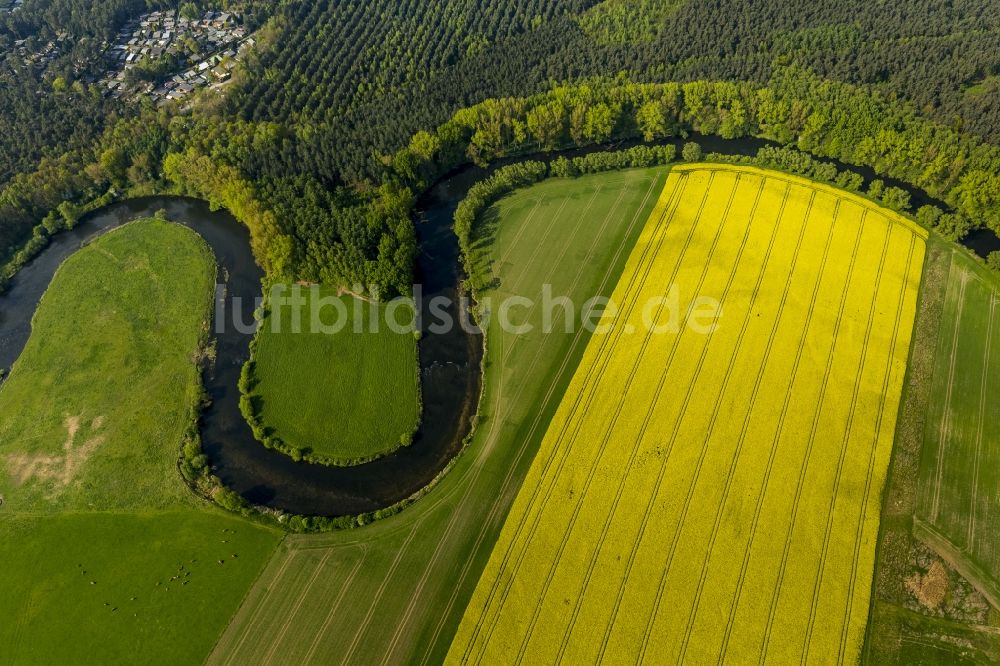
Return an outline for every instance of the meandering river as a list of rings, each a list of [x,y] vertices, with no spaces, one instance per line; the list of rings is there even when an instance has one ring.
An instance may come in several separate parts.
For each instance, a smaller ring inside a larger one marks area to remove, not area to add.
[[[216,473],[225,484],[253,503],[304,515],[351,515],[384,508],[405,499],[429,484],[461,449],[475,415],[481,387],[482,337],[458,325],[443,333],[425,332],[419,343],[423,406],[420,428],[412,444],[374,462],[347,468],[293,462],[291,458],[263,447],[254,438],[239,409],[238,378],[249,355],[250,333],[228,324],[217,336],[217,362],[203,379],[212,401],[202,416],[202,443]],[[6,293],[0,295],[0,369],[13,367],[31,333],[31,319],[44,292],[61,263],[88,241],[125,223],[165,210],[169,219],[186,225],[201,235],[215,252],[224,301],[216,308],[250,323],[261,288],[262,273],[251,254],[248,231],[225,211],[212,211],[205,202],[186,198],[156,196],[116,203],[86,217],[71,231],[58,234],[47,248],[15,277]],[[419,245],[416,279],[422,284],[425,309],[435,296],[448,296],[454,321],[458,321],[459,286],[461,279],[458,243],[451,229],[454,210],[471,185],[509,160],[486,169],[465,167],[442,179],[421,198],[416,216]],[[714,137],[691,136],[708,151],[751,155],[767,142],[750,139],[729,142]],[[1000,241],[993,232],[978,231],[967,240],[967,245],[981,254],[1000,248]],[[933,200],[921,191],[906,186],[916,207]],[[871,170],[840,164],[840,168],[853,170],[870,180],[876,175]],[[590,148],[562,154],[580,154],[600,149]],[[424,312],[424,322],[434,321],[429,312]],[[551,160],[553,154],[533,157]],[[905,186],[887,178],[887,184]]]

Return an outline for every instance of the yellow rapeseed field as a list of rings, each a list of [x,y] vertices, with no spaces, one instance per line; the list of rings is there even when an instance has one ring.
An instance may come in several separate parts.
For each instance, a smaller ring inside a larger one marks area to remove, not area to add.
[[[594,335],[548,431],[465,614],[448,657],[452,663],[645,663],[850,662],[857,660],[867,615],[882,488],[890,454],[924,255],[924,232],[908,221],[855,196],[791,176],[749,168],[695,165],[675,168],[612,297],[621,312],[605,318],[606,331]],[[650,328],[649,323],[669,324],[670,290],[675,284],[683,315],[695,297],[708,297],[722,303],[718,327]]]

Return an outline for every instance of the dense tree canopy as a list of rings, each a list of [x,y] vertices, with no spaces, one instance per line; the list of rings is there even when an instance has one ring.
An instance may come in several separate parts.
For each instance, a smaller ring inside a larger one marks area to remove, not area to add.
[[[405,291],[416,246],[408,214],[414,193],[450,168],[467,161],[486,163],[506,155],[627,138],[662,139],[694,130],[727,138],[761,136],[821,157],[834,157],[919,186],[954,209],[922,212],[926,223],[955,238],[984,223],[1000,230],[1000,96],[1000,9],[988,3],[870,3],[853,0],[826,3],[720,0],[419,0],[212,0],[196,5],[240,9],[252,29],[273,15],[257,34],[258,45],[222,103],[162,109],[112,102],[86,81],[103,40],[128,17],[152,7],[177,5],[148,0],[27,0],[24,9],[0,18],[0,124],[0,264],[30,240],[36,249],[69,208],[75,211],[109,196],[171,189],[192,193],[233,209],[253,232],[258,260],[272,272],[307,280],[366,285],[372,290]],[[46,65],[26,64],[16,48],[38,49],[63,29],[73,36]],[[898,209],[908,206],[905,195],[890,188],[878,195]]]
[[[289,168],[305,166],[324,179],[375,177],[378,165],[372,155],[394,151],[416,131],[439,124],[459,108],[497,97],[517,97],[543,92],[553,82],[627,72],[631,80],[653,82],[716,79],[768,82],[776,65],[798,64],[832,80],[872,86],[886,95],[910,100],[918,110],[944,125],[991,141],[1000,140],[1000,51],[995,46],[1000,25],[1000,9],[989,3],[873,3],[856,0],[817,4],[771,0],[749,4],[736,0],[693,0],[589,1],[519,0],[485,3],[455,0],[428,2],[319,2],[286,4],[280,38],[256,61],[244,85],[232,97],[230,109],[251,120],[293,121],[305,127],[298,140],[285,146],[282,162]]]

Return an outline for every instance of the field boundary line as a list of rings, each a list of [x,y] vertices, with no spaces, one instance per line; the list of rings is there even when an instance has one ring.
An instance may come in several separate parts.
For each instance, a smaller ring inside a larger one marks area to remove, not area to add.
[[[793,254],[793,260],[787,276],[780,303],[772,327],[750,398],[748,408],[742,424],[739,438],[730,465],[722,498],[718,506],[706,554],[703,560],[699,583],[690,610],[679,652],[678,663],[683,662],[700,605],[700,601],[708,575],[709,568],[725,509],[732,488],[736,470],[746,439],[755,409],[756,402],[767,368],[784,312],[800,256],[801,247],[804,240],[809,216],[815,197],[813,196],[801,225]],[[791,184],[785,183],[785,193],[776,219],[775,228],[770,242],[773,246],[786,207],[788,195],[791,189]],[[753,305],[756,301],[767,265],[754,289]],[[770,260],[770,245],[766,265]],[[738,346],[742,341],[742,332]]]
[[[331,549],[321,558],[307,583],[295,601],[277,635],[272,638],[270,647],[262,660],[265,662],[269,662],[286,634],[289,627],[292,621],[297,614],[316,580],[322,572],[333,553]]]
[[[879,409],[868,465],[865,488],[856,532],[851,572],[849,579],[848,595],[841,627],[841,637],[838,653],[838,662],[842,662],[846,649],[848,633],[856,586],[856,579],[865,522],[874,472],[876,454],[885,416],[885,405],[890,386],[893,362],[899,342],[898,336],[908,292],[916,237],[911,237],[905,272],[892,335],[892,342],[888,358],[880,396]]]
[[[478,534],[474,550],[478,551],[488,527],[499,509],[515,471],[541,421],[541,414],[544,408],[537,411],[527,436],[520,446],[513,462],[509,467],[500,489],[488,515]],[[661,192],[666,189],[666,182],[669,177],[669,171],[652,178],[643,201],[637,209],[617,248],[613,257],[605,271],[598,290],[604,292],[613,269],[620,257],[656,185],[660,181],[661,175],[665,175]],[[437,642],[466,577],[471,569],[473,558],[467,558],[460,575],[458,584],[454,588],[445,611],[441,616],[433,634],[429,648],[433,649]],[[547,406],[551,400],[556,386],[565,372],[571,357],[582,339],[583,329],[576,332],[564,357],[542,401],[543,405]],[[588,259],[592,257],[599,239],[595,238],[588,251]],[[545,345],[544,340],[532,358],[532,362],[537,359]],[[430,655],[430,650],[424,654],[421,664],[426,664]],[[517,399],[523,390],[523,384],[514,395]],[[571,292],[580,278],[578,273],[571,288]],[[513,408],[508,409],[508,417]]]
[[[361,624],[356,630],[352,640],[341,662],[343,664],[349,664],[353,655],[367,630],[388,584],[422,523],[422,521],[418,521],[413,526],[407,538],[399,549],[387,573],[372,599],[369,609]]]
[[[784,431],[784,425],[792,402],[792,390],[798,377],[803,352],[812,325],[819,293],[823,284],[830,253],[839,210],[839,200],[834,211],[833,220],[829,226],[818,273],[813,288],[789,380],[789,388],[786,392],[771,447],[757,499],[754,513],[740,571],[735,588],[735,595],[731,605],[718,662],[720,665],[724,662],[739,606],[758,525],[769,485],[770,478],[777,455],[777,451]],[[803,223],[803,229],[808,227],[809,221],[808,216]]]
[[[319,631],[315,634],[307,652],[302,661],[303,664],[309,664],[322,638],[328,629],[347,592],[368,556],[370,552],[368,548],[363,547],[361,557],[352,569],[346,580],[342,583],[340,591],[334,603],[327,613],[321,626]]]
[[[551,563],[544,583],[519,651],[517,663],[522,661],[534,627],[563,554],[571,536],[595,475],[603,459],[608,444],[614,432],[621,410],[617,410],[607,425],[599,449],[574,507],[569,524],[565,530],[556,554]],[[594,560],[599,556],[600,548],[623,490],[625,481],[637,455],[645,432],[651,419],[674,358],[684,338],[683,331],[675,337],[670,353],[657,382],[657,386],[641,427],[634,440],[631,452],[619,485],[617,494],[588,569],[592,573]],[[737,180],[720,223],[720,229],[724,229],[739,188],[740,179]],[[651,336],[647,335],[641,348],[636,368],[640,366]],[[736,259],[738,263],[745,249],[750,227],[749,223]],[[622,391],[622,402],[626,398],[636,374],[632,373]],[[710,258],[704,269],[696,294],[700,290],[711,263]],[[722,301],[728,292],[734,278],[731,273]],[[705,344],[702,360],[706,354],[712,335],[710,334]],[[663,308],[662,301],[657,311],[657,320]],[[700,373],[700,363],[695,375],[695,381]],[[764,189],[762,181],[758,194]],[[568,630],[572,628],[572,618]],[[578,594],[578,603],[582,597]]]
[[[283,548],[287,548],[287,535],[283,535],[274,548],[268,560],[258,573],[242,598],[239,605],[228,620],[226,625],[216,638],[211,648],[207,653],[201,664],[205,665],[209,663],[213,654],[216,652],[226,633],[235,622],[237,617],[244,607],[252,593],[260,583],[269,566],[274,559]]]
[[[649,634],[657,616],[665,582],[686,516],[693,490],[696,485],[708,448],[708,438],[705,439],[686,499],[684,508],[678,518],[666,567],[661,574],[657,592],[654,596],[653,609],[647,621],[642,643],[639,653],[638,661],[642,661],[648,648]],[[717,329],[713,329],[701,351],[695,375],[689,384],[674,428],[667,448],[669,453],[662,459],[660,472],[664,473],[670,462],[676,441],[678,437],[704,366],[714,334]],[[761,179],[754,206],[749,217],[737,257],[729,276],[721,300],[725,302],[735,281],[753,225],[759,201],[766,186],[766,177]],[[733,350],[720,394],[724,391],[730,380],[732,367],[738,354],[738,349]],[[644,521],[635,541],[638,551],[645,536],[645,532],[648,522]],[[717,399],[711,420],[710,430],[714,428],[722,404]],[[753,313],[751,304],[748,308],[741,330],[741,338],[749,324]],[[647,510],[651,507],[659,493],[660,484],[656,483],[655,494],[651,494],[651,502],[647,503]],[[730,215],[732,202],[735,197],[735,191],[724,215],[727,220]],[[758,284],[762,281],[766,267],[765,263],[761,268],[758,277]],[[700,292],[702,283],[695,292]],[[773,239],[777,231],[771,233]],[[622,583],[627,585],[627,579]]]
[[[602,377],[625,329],[624,324],[615,328],[614,335],[605,335],[593,366],[588,367],[582,390],[573,402],[571,414],[565,421],[555,441],[552,459],[547,460],[538,485],[528,500],[528,507],[511,542],[515,544],[523,533],[524,522],[531,516],[530,524],[511,567],[505,565],[501,570],[510,572],[499,598],[494,615],[497,619],[503,611],[511,589],[539,526],[543,519],[543,515],[571,452],[573,440],[580,429],[583,419],[572,418],[581,408],[586,414],[600,388]],[[631,298],[621,321],[625,323],[631,315],[643,291],[666,237],[666,230],[670,220],[660,226],[663,230],[657,243],[642,267],[642,277]],[[618,398],[619,412],[642,360],[642,356],[653,333],[651,329],[646,331],[641,347],[627,373],[626,388]],[[696,221],[692,226],[680,257],[674,267],[668,285],[673,282],[679,272],[691,240],[695,237],[697,225]],[[710,181],[702,200],[696,220],[700,219],[712,188],[715,176],[710,174]],[[485,652],[499,621],[490,623],[483,646]],[[721,235],[721,224],[709,252],[709,260],[714,253]],[[555,462],[555,473],[550,477],[548,472]],[[540,493],[543,484],[546,490]],[[735,191],[738,181],[733,186]]]
[[[247,624],[243,632],[238,636],[238,640],[228,655],[223,658],[222,663],[227,664],[231,663],[251,633],[251,629],[256,623],[260,614],[267,605],[266,601],[270,598],[279,581],[283,580],[286,572],[293,559],[298,555],[298,551],[294,550],[288,550],[288,556],[281,565],[278,571],[265,591],[261,594],[259,602],[253,609],[248,619]]]
[[[990,301],[989,320],[987,325],[986,340],[980,390],[979,411],[977,428],[970,516],[967,539],[967,548],[971,553],[974,549],[977,509],[983,438],[985,423],[987,396],[989,384],[989,370],[992,359],[992,341],[996,308],[998,301],[996,294],[990,293]]]
[[[861,391],[865,371],[869,364],[871,338],[878,309],[878,297],[882,287],[885,262],[892,239],[892,227],[887,225],[883,247],[881,253],[869,310],[861,356],[855,376],[850,408],[841,447],[834,479],[834,485],[827,508],[827,517],[821,553],[813,583],[814,587],[803,647],[802,656],[803,664],[807,661],[820,593],[825,576],[827,558],[835,520],[837,502],[844,469],[851,443],[857,416],[858,401]],[[883,389],[887,385],[891,370],[891,355],[883,382]],[[899,324],[898,317],[894,325],[891,351],[895,349],[895,336]],[[881,408],[884,404],[885,396],[883,392],[880,398],[880,409],[877,419],[880,425],[882,418]],[[901,293],[901,299],[905,299],[905,281]],[[873,446],[870,465],[877,447]],[[876,427],[876,444],[879,435]]]
[[[416,588],[411,596],[403,616],[397,624],[384,658],[386,663],[395,650],[404,627],[409,621],[418,599],[426,585],[431,569],[435,566],[460,512],[455,511],[444,533],[439,540],[431,560],[426,566]],[[549,282],[552,274],[561,263],[571,242],[575,239],[583,225],[586,213],[592,206],[603,187],[599,187],[578,220],[568,241],[564,243],[558,257],[549,268],[545,281]],[[613,205],[605,216],[600,228],[588,251],[588,257],[592,252],[595,244],[606,228],[608,223],[618,209],[628,188],[623,187]],[[505,352],[501,341],[501,357],[505,363],[511,352],[509,347]],[[492,438],[496,424],[501,419],[494,419],[487,438]],[[526,318],[530,319],[537,305],[532,306]],[[463,498],[468,496],[474,487],[471,483]],[[501,390],[503,378],[502,373],[500,378]],[[492,517],[492,509],[488,515]],[[578,276],[573,285],[578,281]]]
[[[963,269],[960,275],[961,284],[958,299],[958,307],[955,319],[951,349],[949,360],[949,370],[942,416],[939,428],[933,499],[929,518],[931,523],[936,524],[939,518],[941,485],[943,481],[944,459],[950,433],[952,409],[952,400],[962,318],[964,314],[966,290],[970,276],[967,270]]]
[[[669,224],[663,224],[668,219],[667,212],[671,205],[678,205],[690,179],[684,177],[671,193],[670,200],[661,213],[654,229],[657,237],[650,240],[641,251],[637,264],[630,273],[637,274],[644,271],[647,276],[651,268],[650,257],[654,256],[657,249],[666,237]],[[534,501],[541,487],[545,482],[547,471],[557,457],[558,448],[551,457],[546,461],[526,510],[519,520],[512,539],[501,562],[497,577],[491,588],[480,616],[483,621],[487,616],[509,560],[517,546],[517,538],[528,520]],[[591,375],[599,364],[596,362],[586,370],[580,394],[571,407],[571,413],[575,414],[579,408],[580,402],[589,387],[591,398],[593,394]],[[473,649],[483,623],[481,620],[475,628],[462,661],[469,661],[469,651]],[[606,349],[613,336],[607,334],[602,340],[597,352],[596,360],[600,361],[606,354]],[[630,284],[628,289],[635,292],[629,305],[629,312],[638,300],[641,283],[634,287]],[[681,251],[682,257],[694,236],[693,226]],[[621,333],[621,329],[617,329],[615,341]],[[707,199],[707,188],[702,203]],[[618,280],[628,276],[624,273]],[[563,440],[560,436],[556,444]]]
[[[805,452],[799,472],[792,507],[792,513],[787,531],[777,580],[772,592],[771,603],[761,651],[759,663],[764,665],[769,647],[769,641],[776,613],[792,541],[792,535],[797,518],[806,473],[808,468],[824,406],[827,391],[840,336],[840,331],[857,260],[858,251],[860,247],[867,216],[866,210],[859,226],[841,298],[826,365],[822,378],[822,386]]]

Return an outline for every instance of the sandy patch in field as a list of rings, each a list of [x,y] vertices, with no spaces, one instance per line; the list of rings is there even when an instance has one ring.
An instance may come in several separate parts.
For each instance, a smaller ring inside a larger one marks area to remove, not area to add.
[[[18,485],[23,485],[33,479],[53,483],[58,491],[71,483],[90,456],[105,440],[104,435],[95,435],[77,446],[77,441],[81,423],[80,417],[67,417],[64,422],[67,436],[63,446],[63,455],[23,454],[9,454],[6,460],[9,473]],[[92,420],[90,430],[92,434],[104,425],[104,416]]]
[[[906,581],[906,587],[924,607],[933,610],[941,606],[946,596],[948,585],[948,574],[940,560],[935,560],[931,565],[927,573],[923,575],[916,573]]]

